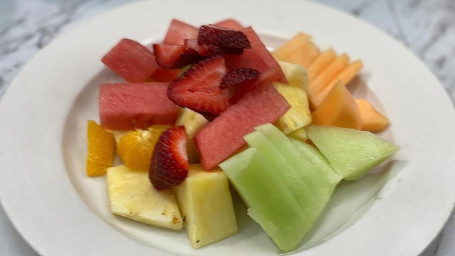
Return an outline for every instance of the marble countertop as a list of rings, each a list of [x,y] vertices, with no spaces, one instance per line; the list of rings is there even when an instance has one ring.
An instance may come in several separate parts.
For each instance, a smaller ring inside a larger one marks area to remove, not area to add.
[[[421,59],[437,77],[446,90],[451,99],[455,103],[455,0],[403,0],[399,1],[387,0],[321,0],[317,1],[345,11],[376,26],[403,43]],[[122,5],[127,2],[120,0],[0,0],[0,100],[14,77],[25,63],[31,59],[36,53],[58,35],[64,32],[80,21]],[[38,255],[23,239],[20,234],[16,231],[0,205],[0,255]],[[443,231],[429,247],[423,255],[428,256],[433,255],[438,256],[455,255],[455,221],[453,215]]]

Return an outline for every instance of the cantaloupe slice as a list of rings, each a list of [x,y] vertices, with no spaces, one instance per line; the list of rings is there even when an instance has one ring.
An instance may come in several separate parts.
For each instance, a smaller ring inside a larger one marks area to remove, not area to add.
[[[359,73],[363,66],[363,62],[360,60],[355,60],[355,61],[351,63],[341,72],[333,79],[329,85],[329,86],[333,84],[334,85],[339,79],[342,83],[346,85]]]
[[[303,47],[306,43],[311,41],[311,36],[300,32],[297,34],[292,38],[284,44],[275,50],[272,54],[275,58],[281,60],[281,58],[285,58],[287,56],[291,55],[296,52],[296,50]]]
[[[346,53],[339,56],[328,65],[314,80],[310,82],[308,94],[311,105],[315,108],[321,103],[320,99],[316,100],[319,93],[323,91],[330,82],[340,73],[345,69],[349,62],[349,57]]]
[[[355,99],[355,101],[358,107],[361,119],[361,129],[366,131],[377,132],[384,130],[388,125],[389,124],[389,120],[375,109],[370,102],[364,99]]]
[[[316,58],[310,65],[307,70],[308,74],[308,80],[313,81],[336,57],[336,52],[331,48],[319,54]]]
[[[362,125],[361,119],[358,107],[353,98],[349,92],[341,82],[337,82],[318,107],[312,114],[313,120],[313,124],[325,125],[349,128],[355,129],[359,130]]]
[[[290,53],[288,55],[274,56],[279,60],[301,65],[305,67],[308,67],[312,62],[320,53],[320,49],[312,42],[308,42],[306,43],[300,47],[296,48],[294,52]]]
[[[304,66],[305,67],[309,67],[311,63],[315,60],[318,55],[320,55],[320,49],[312,42],[308,42],[310,43],[305,44],[302,50],[302,52],[300,56],[298,55],[296,55],[300,57],[298,60],[297,64],[300,64]]]
[[[311,41],[309,36],[302,33],[299,33],[293,38],[274,52],[272,54],[277,60],[289,62],[301,65],[307,68],[311,63],[320,53],[320,49]]]
[[[313,99],[313,103],[317,106],[334,86],[338,81],[340,81],[345,85],[346,85],[359,73],[363,66],[363,64],[361,60],[356,60],[343,69],[329,84],[325,86],[323,90],[318,93]]]

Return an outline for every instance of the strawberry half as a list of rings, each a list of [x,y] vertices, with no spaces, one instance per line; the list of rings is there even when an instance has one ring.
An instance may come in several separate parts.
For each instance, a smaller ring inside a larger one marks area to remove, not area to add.
[[[201,58],[198,52],[191,48],[182,45],[160,44],[153,44],[154,53],[156,57],[156,61],[161,67],[169,69],[173,69],[180,68],[184,66],[195,62]]]
[[[200,55],[205,57],[212,56],[216,55],[218,52],[217,48],[213,46],[209,45],[198,45],[198,40],[196,39],[185,39],[184,41],[184,45],[198,52],[199,54]]]
[[[227,109],[230,104],[229,100],[230,96],[228,89],[221,89],[220,84],[227,71],[224,58],[220,56],[210,58],[201,60],[195,64],[180,77],[175,80],[169,85],[167,93],[169,99],[179,106],[189,108],[200,113],[209,113],[213,115],[217,115]]]
[[[255,80],[259,77],[260,73],[257,69],[251,68],[238,68],[229,72],[224,76],[222,81],[220,85],[220,88],[226,88],[236,86],[243,85]]]
[[[184,181],[188,174],[188,159],[186,149],[187,138],[184,126],[179,126],[170,128],[163,132],[155,146],[152,157],[151,164],[149,171],[149,179],[154,187],[158,190],[162,190],[170,188],[179,184]]]
[[[211,46],[216,48],[218,54],[234,54],[238,55],[243,53],[243,49],[251,48],[250,43],[247,37],[243,32],[221,27],[213,25],[204,25],[200,27],[198,37],[198,45],[203,46]]]

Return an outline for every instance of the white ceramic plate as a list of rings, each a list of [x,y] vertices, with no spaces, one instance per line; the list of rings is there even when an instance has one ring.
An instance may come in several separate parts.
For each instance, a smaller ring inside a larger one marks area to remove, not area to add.
[[[87,119],[97,119],[97,85],[118,79],[104,68],[99,60],[120,38],[127,37],[146,43],[161,40],[172,17],[194,24],[210,23],[228,17],[235,17],[245,24],[250,24],[259,32],[270,47],[274,47],[299,31],[312,34],[316,43],[323,49],[331,46],[339,52],[347,52],[352,58],[361,58],[366,67],[351,89],[356,96],[367,98],[377,105],[390,119],[392,124],[383,135],[402,147],[389,164],[381,167],[383,173],[370,175],[356,183],[345,183],[337,191],[322,219],[310,236],[308,242],[295,253],[299,255],[417,255],[435,238],[450,214],[455,198],[455,114],[449,99],[436,79],[419,60],[401,45],[373,27],[343,13],[311,2],[297,1],[278,2],[214,1],[148,1],[123,7],[84,23],[54,41],[25,66],[5,95],[0,110],[0,161],[2,168],[0,175],[0,192],[2,203],[8,215],[21,234],[41,255],[271,255],[279,253],[273,244],[256,224],[242,214],[243,208],[238,206],[240,233],[219,243],[195,251],[191,248],[183,232],[162,230],[114,216],[108,212],[104,178],[87,178],[85,174],[86,139],[85,128]]]

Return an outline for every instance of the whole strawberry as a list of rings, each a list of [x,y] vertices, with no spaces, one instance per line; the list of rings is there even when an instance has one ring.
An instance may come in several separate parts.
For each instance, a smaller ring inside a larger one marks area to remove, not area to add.
[[[188,159],[186,149],[186,144],[187,138],[184,126],[179,126],[170,128],[163,132],[155,146],[152,157],[149,173],[149,178],[153,186],[158,190],[168,189],[179,184],[184,181],[188,173]]]

